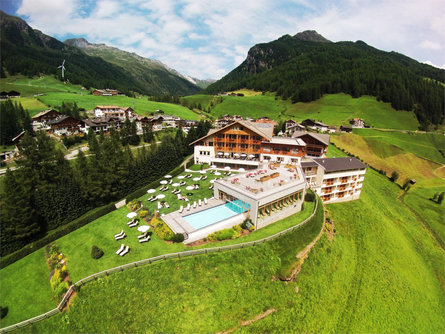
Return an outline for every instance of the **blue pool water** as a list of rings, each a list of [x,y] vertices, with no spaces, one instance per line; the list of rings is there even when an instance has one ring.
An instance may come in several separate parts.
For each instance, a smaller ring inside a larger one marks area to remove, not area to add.
[[[183,217],[184,221],[185,220],[196,230],[213,224],[222,221],[239,214],[239,212],[232,210],[229,206],[230,203],[226,203],[228,204],[221,205],[208,209],[192,214]]]

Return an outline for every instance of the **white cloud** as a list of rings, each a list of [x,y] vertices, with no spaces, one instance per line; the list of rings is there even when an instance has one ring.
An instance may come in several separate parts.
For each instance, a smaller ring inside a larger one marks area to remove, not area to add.
[[[371,45],[388,51],[395,50],[418,59],[429,59],[434,63],[445,63],[445,57],[440,50],[444,44],[445,28],[445,5],[442,0],[392,0],[347,0],[333,1],[285,0],[281,1],[271,0],[199,0],[126,0],[101,0],[94,3],[84,0],[23,0],[17,13],[26,17],[30,25],[62,40],[69,36],[84,36],[92,43],[103,43],[161,61],[182,73],[199,78],[219,78],[240,64],[245,58],[250,47],[257,43],[268,42],[286,34],[293,34],[306,29],[316,30],[327,38],[333,40],[362,40]]]
[[[422,41],[419,45],[421,48],[435,50],[439,50],[441,49],[441,45],[439,43],[430,41],[431,40],[424,40],[426,41]]]
[[[445,64],[441,65],[443,66],[433,64],[430,60],[425,60],[427,61],[423,61],[423,63],[436,67],[436,68],[445,69]]]

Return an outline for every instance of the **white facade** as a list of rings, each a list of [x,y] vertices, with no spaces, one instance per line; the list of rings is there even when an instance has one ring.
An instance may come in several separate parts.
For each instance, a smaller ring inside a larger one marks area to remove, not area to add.
[[[312,188],[322,198],[325,203],[335,203],[359,199],[364,180],[364,176],[366,173],[366,169],[364,170],[354,170],[339,172],[325,173],[322,178],[322,180],[317,186]]]

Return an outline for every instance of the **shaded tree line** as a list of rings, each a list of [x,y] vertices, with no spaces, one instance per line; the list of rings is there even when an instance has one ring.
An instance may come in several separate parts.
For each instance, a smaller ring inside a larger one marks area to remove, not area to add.
[[[56,148],[54,139],[39,131],[34,138],[27,132],[19,145],[20,157],[17,161],[18,170],[12,171],[8,170],[5,176],[1,202],[0,247],[1,255],[6,255],[44,236],[46,232],[53,230],[72,221],[91,209],[122,198],[144,185],[150,183],[176,167],[194,149],[188,144],[207,133],[210,123],[202,121],[185,136],[181,128],[173,135],[164,136],[161,144],[154,144],[131,151],[129,145],[122,145],[120,134],[112,128],[109,135],[96,135],[92,130],[88,134],[89,151],[87,156],[79,150],[78,158],[70,162],[64,159],[63,153]]]
[[[32,133],[32,120],[28,112],[24,109],[20,103],[14,103],[9,99],[0,103],[0,144],[2,145],[9,144],[13,138],[19,134],[24,130]]]

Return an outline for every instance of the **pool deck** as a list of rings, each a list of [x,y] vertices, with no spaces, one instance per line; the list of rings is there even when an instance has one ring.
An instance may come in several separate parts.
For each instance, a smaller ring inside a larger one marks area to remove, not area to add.
[[[172,212],[161,217],[164,222],[176,233],[184,233],[190,234],[196,230],[189,224],[187,222],[183,217],[192,214],[211,208],[217,206],[225,204],[224,201],[212,198],[213,199],[208,199],[208,203],[206,206],[202,200],[202,207],[197,204],[196,208],[193,208],[193,203],[187,202],[183,203],[190,203],[191,207],[189,211],[187,211],[186,206],[187,204],[184,205],[184,209],[182,213],[179,213],[179,210]]]

